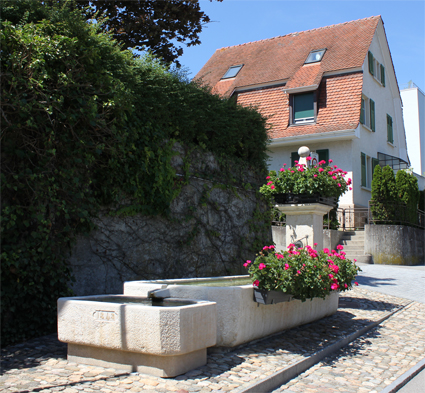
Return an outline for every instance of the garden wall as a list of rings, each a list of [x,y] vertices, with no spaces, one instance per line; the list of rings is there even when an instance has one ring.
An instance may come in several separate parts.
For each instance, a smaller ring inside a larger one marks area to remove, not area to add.
[[[79,238],[71,254],[69,262],[76,280],[72,285],[75,295],[84,295],[114,293],[123,293],[123,281],[194,277],[202,277],[245,274],[246,270],[242,264],[248,259],[254,260],[256,252],[271,241],[270,218],[267,207],[257,190],[264,177],[245,171],[237,186],[229,186],[212,179],[219,177],[226,178],[212,154],[198,153],[191,154],[188,183],[182,186],[180,194],[171,204],[169,217],[138,215],[123,217],[110,216],[106,208],[95,222],[99,228],[88,236]],[[184,150],[176,144],[177,155],[173,157],[172,164],[178,174],[183,172]]]
[[[425,238],[425,231],[421,229],[408,226],[396,225],[365,225],[365,241],[364,250],[366,254],[371,254],[373,259],[373,264],[414,265],[424,264],[425,258],[424,250]]]

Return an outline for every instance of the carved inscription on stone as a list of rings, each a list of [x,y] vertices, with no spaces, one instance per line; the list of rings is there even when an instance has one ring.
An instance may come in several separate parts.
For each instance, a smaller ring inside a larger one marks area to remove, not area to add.
[[[112,311],[108,311],[96,310],[93,314],[94,319],[107,322],[113,322],[118,320],[118,316],[117,316],[116,312]]]

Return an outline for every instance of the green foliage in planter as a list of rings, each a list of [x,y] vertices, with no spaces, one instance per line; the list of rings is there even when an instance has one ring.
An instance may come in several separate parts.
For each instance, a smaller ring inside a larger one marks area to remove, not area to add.
[[[294,245],[290,244],[286,252],[276,252],[274,246],[266,246],[259,252],[254,262],[247,261],[244,265],[248,270],[254,285],[260,289],[269,290],[279,290],[292,295],[297,299],[303,301],[317,297],[324,298],[334,290],[345,291],[351,288],[353,280],[361,269],[350,260],[345,258],[345,254],[342,250],[342,246],[338,246],[338,251],[325,249],[318,252],[309,246],[297,250]]]
[[[123,199],[132,200],[125,213],[166,214],[171,202],[179,192],[181,186],[170,163],[175,140],[201,147],[216,154],[265,171],[267,137],[264,118],[255,111],[237,106],[191,84],[183,82],[150,56],[137,61],[129,51],[124,51],[109,35],[100,32],[97,25],[86,22],[70,2],[56,3],[46,8],[42,2],[17,0],[13,3],[1,3],[1,57],[2,121],[1,142],[2,238],[1,291],[2,345],[55,330],[56,298],[70,294],[67,285],[72,277],[66,263],[67,253],[77,234],[89,232],[93,227],[92,221],[102,205],[116,206],[117,212]],[[10,14],[20,15],[20,23],[13,24],[7,20]]]

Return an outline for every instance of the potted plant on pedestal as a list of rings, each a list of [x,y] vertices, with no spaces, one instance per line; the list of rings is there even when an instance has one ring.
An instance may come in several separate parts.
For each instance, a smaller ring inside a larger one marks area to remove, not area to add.
[[[273,197],[277,204],[319,203],[322,203],[334,206],[341,195],[345,193],[351,184],[351,179],[344,180],[347,172],[335,166],[331,166],[332,160],[327,164],[323,159],[317,165],[309,167],[296,161],[296,165],[293,167],[286,168],[286,164],[277,172],[272,170],[266,178],[267,183],[260,188],[260,192],[266,196]],[[312,158],[307,156],[306,161],[309,162]]]
[[[247,260],[244,265],[248,270],[254,285],[254,300],[259,303],[266,304],[272,304],[284,301],[288,301],[293,298],[303,301],[317,297],[324,298],[333,291],[345,291],[351,288],[354,279],[361,269],[352,261],[344,257],[343,246],[337,246],[337,250],[322,249],[320,252],[309,246],[302,248],[295,248],[294,244],[290,244],[286,252],[276,252],[273,245],[264,247],[253,262]]]

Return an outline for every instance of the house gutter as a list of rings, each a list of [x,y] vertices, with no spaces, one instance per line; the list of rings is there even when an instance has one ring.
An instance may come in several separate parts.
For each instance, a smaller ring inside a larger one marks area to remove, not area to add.
[[[309,144],[319,142],[333,141],[338,140],[350,140],[355,139],[360,137],[359,126],[355,129],[351,129],[326,132],[322,133],[293,136],[284,137],[271,139],[269,147],[278,147],[294,145],[301,144]]]

